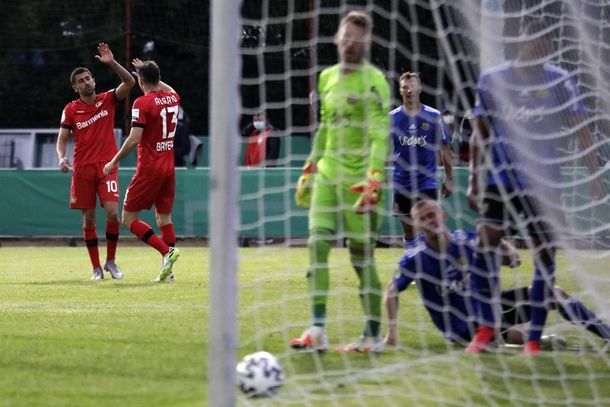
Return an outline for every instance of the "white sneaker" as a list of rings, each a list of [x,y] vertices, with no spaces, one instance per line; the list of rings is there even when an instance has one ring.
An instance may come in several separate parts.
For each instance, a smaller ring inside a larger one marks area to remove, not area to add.
[[[567,342],[565,338],[561,336],[553,334],[548,335],[541,336],[540,343],[541,347],[548,349],[557,350],[561,350],[566,348]]]
[[[324,328],[316,326],[312,326],[303,332],[301,337],[292,339],[290,344],[293,349],[308,350],[324,351],[328,349],[328,339],[326,334]]]
[[[104,278],[103,271],[101,267],[95,267],[93,270],[92,280],[101,280]]]
[[[104,270],[105,270],[110,273],[111,277],[114,279],[122,279],[123,275],[120,269],[116,264],[114,260],[107,260],[104,265]]]
[[[379,335],[375,337],[369,336],[362,336],[358,338],[349,344],[343,347],[338,349],[338,351],[343,352],[351,352],[374,353],[379,353],[384,351],[384,345],[383,338]]]

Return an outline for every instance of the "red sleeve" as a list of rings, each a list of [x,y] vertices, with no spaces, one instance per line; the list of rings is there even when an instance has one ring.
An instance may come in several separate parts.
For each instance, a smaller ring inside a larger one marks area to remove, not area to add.
[[[65,106],[62,112],[62,115],[60,121],[60,127],[71,129],[73,128],[72,111],[71,107],[71,103]]]
[[[144,100],[140,97],[134,101],[132,108],[131,116],[131,127],[144,127],[146,123]]]
[[[120,103],[121,101],[118,100],[116,96],[116,89],[113,89],[106,92],[104,97],[112,106],[116,108]]]

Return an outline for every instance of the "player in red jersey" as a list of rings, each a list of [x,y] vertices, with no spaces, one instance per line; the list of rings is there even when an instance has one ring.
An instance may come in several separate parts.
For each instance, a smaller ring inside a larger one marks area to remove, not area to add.
[[[180,255],[179,249],[174,248],[176,238],[171,216],[175,191],[175,176],[173,146],[173,141],[177,123],[180,98],[173,88],[161,81],[159,67],[154,61],[143,62],[137,58],[132,61],[139,86],[144,94],[134,101],[132,109],[132,125],[130,133],[120,150],[105,166],[103,170],[106,175],[111,174],[121,160],[138,146],[138,154],[136,172],[127,189],[123,206],[122,222],[134,234],[150,246],[156,249],[163,257],[161,272],[153,282],[173,282],[172,266]],[[157,223],[161,231],[161,237],[157,236],[149,225],[138,218],[140,211],[150,209],[154,204]]]
[[[120,225],[118,213],[119,189],[116,170],[109,174],[103,175],[103,166],[117,151],[114,129],[115,111],[120,102],[126,98],[135,84],[133,76],[116,61],[108,45],[100,42],[97,49],[99,54],[95,57],[101,62],[111,67],[122,81],[118,88],[96,95],[95,82],[88,68],[78,67],[71,72],[70,79],[74,91],[79,94],[79,98],[67,104],[62,112],[61,123],[56,148],[60,171],[67,173],[70,168],[70,163],[66,155],[68,140],[73,133],[75,141],[73,169],[70,196],[70,209],[81,209],[83,221],[83,236],[93,268],[93,280],[102,280],[104,276],[99,257],[95,215],[97,194],[106,213],[107,256],[104,268],[115,280],[124,277],[115,262],[115,257]]]

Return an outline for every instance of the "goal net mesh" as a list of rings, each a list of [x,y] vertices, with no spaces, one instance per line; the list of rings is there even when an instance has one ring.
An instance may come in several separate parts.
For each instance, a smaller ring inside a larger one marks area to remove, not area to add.
[[[278,355],[286,373],[286,383],[274,401],[279,405],[601,405],[610,403],[609,378],[610,359],[603,340],[551,311],[544,332],[566,338],[565,348],[544,350],[540,358],[523,357],[521,348],[505,346],[480,356],[467,355],[461,347],[448,343],[434,327],[414,286],[400,295],[400,309],[397,320],[399,344],[377,355],[331,351],[361,335],[364,317],[358,294],[358,279],[353,271],[341,229],[334,237],[329,264],[330,282],[326,327],[331,349],[323,354],[292,351],[289,342],[312,324],[306,274],[309,264],[307,241],[307,210],[294,206],[295,185],[317,127],[316,86],[319,72],[338,61],[333,40],[340,18],[353,9],[369,12],[374,21],[373,42],[368,59],[385,74],[392,93],[392,108],[401,104],[397,81],[404,71],[421,72],[422,102],[439,110],[450,110],[456,117],[453,139],[454,163],[454,195],[449,199],[439,198],[449,217],[449,228],[475,230],[477,217],[466,205],[467,163],[460,153],[470,134],[480,72],[516,58],[520,41],[537,39],[539,33],[527,34],[522,30],[533,19],[542,19],[553,34],[553,50],[540,58],[566,71],[576,89],[564,107],[525,107],[511,116],[518,131],[536,115],[557,117],[567,124],[541,135],[557,153],[547,158],[525,143],[512,147],[523,158],[520,170],[527,174],[545,212],[561,212],[563,221],[553,221],[558,237],[557,284],[604,320],[610,321],[609,231],[608,178],[608,105],[610,97],[607,81],[610,58],[610,1],[508,0],[504,1],[436,0],[342,1],[281,1],[261,0],[243,2],[241,19],[242,101],[242,126],[248,125],[256,112],[265,111],[281,144],[278,157],[268,157],[266,168],[246,167],[239,169],[242,181],[240,199],[239,338],[238,357],[262,349]],[[390,184],[381,236],[375,255],[383,290],[390,281],[403,254],[401,224],[392,216]],[[523,263],[518,270],[501,269],[502,289],[530,285],[534,272],[530,243],[522,221],[512,227]],[[549,89],[524,81],[512,83],[511,93],[524,94],[538,92],[542,97]],[[584,120],[577,123],[566,120],[570,105],[582,109]],[[545,168],[557,164],[562,176],[555,179]],[[581,132],[589,131],[592,142],[585,146],[579,141]],[[240,405],[258,405],[253,400],[240,396]],[[242,138],[242,152],[256,139]],[[383,312],[381,332],[387,332],[387,316]],[[497,95],[501,100],[512,96],[507,93]],[[504,191],[503,200],[508,201],[512,195]],[[598,166],[585,165],[593,159]],[[523,62],[534,66],[541,61]]]

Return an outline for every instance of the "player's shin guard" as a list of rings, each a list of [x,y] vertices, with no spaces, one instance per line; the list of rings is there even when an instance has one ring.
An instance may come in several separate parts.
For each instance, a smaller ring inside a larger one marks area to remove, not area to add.
[[[91,263],[94,269],[97,268],[101,268],[99,257],[98,238],[96,231],[96,226],[90,228],[88,227],[83,227],[83,238],[87,248],[88,254],[90,258]]]
[[[160,227],[162,240],[169,246],[174,247],[175,247],[176,241],[176,237],[174,228],[173,223],[170,223]]]
[[[352,264],[358,276],[360,282],[359,287],[362,305],[366,318],[366,325],[363,335],[369,337],[378,337],[380,329],[381,313],[382,289],[374,261],[372,241],[368,246],[366,244],[350,241],[350,255]]]
[[[142,221],[137,219],[131,223],[130,227],[130,231],[139,238],[145,243],[154,248],[162,255],[166,254],[169,250],[169,246],[165,243],[157,236],[149,225]]]
[[[499,290],[498,271],[496,255],[493,251],[478,250],[474,255],[471,278],[471,287],[473,295],[474,308],[477,312],[478,322],[482,325],[492,327],[496,327],[496,317],[493,301],[499,299]]]
[[[548,313],[547,304],[552,298],[555,278],[555,266],[554,262],[550,261],[545,264],[536,264],[535,271],[535,276],[531,288],[530,296],[531,306],[531,327],[528,336],[528,341],[540,341],[547,317]]]
[[[562,317],[572,323],[583,327],[594,334],[607,341],[610,341],[610,327],[601,320],[595,313],[590,310],[580,301],[574,298],[571,298],[566,301],[558,303],[558,311]]]
[[[107,254],[106,256],[107,260],[115,260],[116,256],[116,250],[118,243],[119,234],[120,228],[120,222],[107,220],[106,225]]]
[[[329,232],[317,230],[311,230],[308,245],[310,260],[310,265],[307,275],[308,285],[308,289],[311,299],[313,321],[315,326],[323,327],[325,324],[326,306],[329,288],[329,280],[328,259],[331,245]]]

